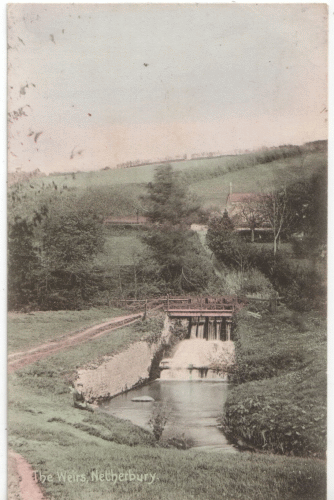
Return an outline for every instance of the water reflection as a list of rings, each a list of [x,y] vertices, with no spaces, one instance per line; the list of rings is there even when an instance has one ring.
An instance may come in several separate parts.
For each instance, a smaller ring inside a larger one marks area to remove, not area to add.
[[[217,418],[222,412],[229,388],[227,383],[192,381],[194,382],[156,380],[148,385],[121,395],[102,405],[100,409],[122,419],[126,419],[150,431],[148,421],[151,415],[154,403],[150,402],[134,402],[130,400],[134,397],[143,396],[150,396],[157,402],[166,403],[170,412],[169,420],[163,435],[164,438],[179,437],[184,434],[185,438],[190,439],[196,448],[215,449],[223,449],[227,451],[236,451],[233,447],[229,445],[224,435],[217,427]]]

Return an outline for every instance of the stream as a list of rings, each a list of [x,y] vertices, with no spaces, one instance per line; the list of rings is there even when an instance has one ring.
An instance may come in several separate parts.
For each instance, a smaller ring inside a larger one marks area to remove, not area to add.
[[[190,443],[193,449],[207,451],[238,452],[229,442],[217,426],[217,419],[221,414],[228,394],[229,386],[226,382],[214,380],[197,381],[165,380],[157,379],[149,384],[122,394],[100,405],[100,410],[122,419],[126,419],[143,428],[151,430],[148,424],[154,405],[158,403],[166,404],[169,414],[168,421],[163,434],[163,439],[184,437]],[[153,398],[155,402],[133,402],[132,397],[149,396]]]

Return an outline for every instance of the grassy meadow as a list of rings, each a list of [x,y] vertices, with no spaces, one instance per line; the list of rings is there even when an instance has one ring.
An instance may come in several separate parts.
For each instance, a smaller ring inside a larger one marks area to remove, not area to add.
[[[274,161],[256,163],[256,158],[251,154],[181,161],[171,163],[174,169],[185,175],[186,181],[192,191],[200,197],[204,208],[212,206],[224,207],[229,191],[230,182],[232,182],[234,192],[254,192],[265,191],[283,181],[288,183],[301,178],[307,178],[327,163],[327,154],[324,150],[306,154],[284,158]],[[63,205],[74,201],[85,209],[93,206],[102,216],[121,215],[135,215],[137,209],[144,214],[141,197],[145,192],[146,183],[152,182],[157,165],[144,165],[135,167],[76,173],[33,178],[28,182],[22,184],[20,190],[20,197],[24,199],[24,204],[28,210],[32,210],[36,207],[36,203],[49,200],[55,191],[61,196]]]
[[[221,209],[225,206],[231,183],[235,193],[242,193],[265,192],[282,183],[288,184],[301,178],[306,179],[327,163],[327,155],[318,152],[309,154],[302,163],[301,157],[288,158],[268,163],[250,166],[215,177],[205,179],[195,183],[191,183],[190,187],[193,192],[202,198],[202,203],[204,208],[215,207]]]
[[[38,311],[26,314],[11,312],[8,314],[7,335],[7,346],[9,354],[15,352],[32,348],[48,341],[56,339],[67,333],[76,331],[82,328],[92,326],[99,323],[120,315],[125,314],[125,312],[120,310],[107,307],[78,311],[72,311],[68,310],[60,311]]]
[[[145,244],[140,240],[139,236],[138,229],[123,229],[117,228],[116,230],[111,227],[105,226],[105,237],[106,239],[103,253],[97,255],[95,259],[95,263],[104,267],[106,271],[112,269],[116,266],[122,266],[133,265],[137,256],[143,252],[145,248]]]
[[[129,500],[165,499],[176,500],[217,500],[223,498],[230,500],[321,500],[326,498],[326,471],[323,461],[272,455],[258,455],[250,453],[207,453],[194,450],[183,451],[159,445],[154,440],[152,434],[128,422],[98,412],[90,413],[73,408],[72,397],[68,388],[69,382],[75,375],[76,369],[107,354],[115,354],[143,336],[143,327],[132,325],[95,340],[54,355],[46,360],[41,360],[10,375],[8,380],[9,388],[8,414],[9,430],[9,447],[24,456],[34,469],[52,475],[53,481],[46,482],[41,486],[47,498],[57,500],[101,500],[106,498]],[[154,474],[154,482],[123,482],[91,481],[91,472],[98,471],[104,473],[108,468],[118,473]],[[87,479],[84,483],[58,480],[57,473],[84,474]],[[145,328],[148,334],[156,329],[154,321],[148,320]],[[28,315],[22,315],[22,325],[25,318],[32,318]],[[54,315],[54,322],[58,319],[57,313],[49,313]]]

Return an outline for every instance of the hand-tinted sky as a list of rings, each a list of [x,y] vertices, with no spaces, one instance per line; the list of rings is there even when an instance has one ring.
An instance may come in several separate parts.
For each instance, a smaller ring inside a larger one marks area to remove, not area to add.
[[[215,151],[228,152],[289,143],[297,144],[327,137],[327,29],[327,7],[323,4],[226,4],[222,5],[192,4],[108,4],[16,4],[9,7],[8,21],[9,65],[9,112],[23,108],[27,115],[10,124],[10,142],[9,165],[11,171],[18,167],[28,171],[39,167],[42,171],[98,169],[131,160],[161,158],[167,156]]]

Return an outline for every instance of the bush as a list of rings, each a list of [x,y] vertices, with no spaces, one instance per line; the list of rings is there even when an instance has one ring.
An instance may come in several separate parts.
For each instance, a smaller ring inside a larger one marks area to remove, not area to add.
[[[225,407],[225,413],[221,423],[228,434],[240,437],[258,448],[280,454],[290,454],[300,456],[316,456],[324,459],[326,448],[326,407],[324,403],[323,394],[326,389],[326,377],[324,372],[322,379],[315,384],[307,379],[310,374],[310,369],[305,369],[300,373],[296,372],[273,379],[243,384],[230,395]]]
[[[275,453],[324,458],[326,447],[326,368],[325,321],[308,314],[291,313],[284,311],[277,313],[274,322],[272,315],[263,315],[261,321],[250,317],[243,311],[238,314],[238,323],[236,333],[236,369],[232,376],[233,382],[237,384],[229,393],[225,406],[222,422],[225,433],[236,441],[240,439],[258,448]]]
[[[159,441],[161,437],[166,425],[169,418],[170,412],[166,405],[159,404],[155,404],[153,408],[152,414],[148,422],[148,423],[152,428],[153,434],[156,440]]]
[[[291,308],[300,311],[306,311],[311,308],[316,309],[321,309],[326,298],[326,288],[323,279],[316,270],[293,266],[287,257],[284,252],[278,252],[275,259],[272,251],[262,250],[253,254],[253,266],[257,267],[270,281],[273,287],[280,295],[284,297],[285,302]]]
[[[240,293],[244,295],[252,294],[253,295],[259,295],[266,298],[272,295],[274,289],[268,278],[258,269],[253,269],[245,273],[240,290]]]

